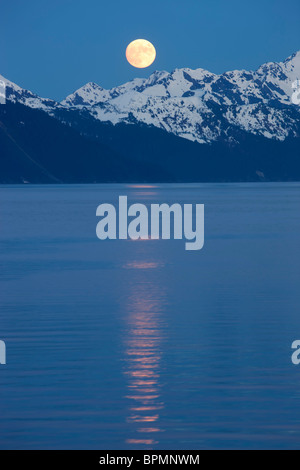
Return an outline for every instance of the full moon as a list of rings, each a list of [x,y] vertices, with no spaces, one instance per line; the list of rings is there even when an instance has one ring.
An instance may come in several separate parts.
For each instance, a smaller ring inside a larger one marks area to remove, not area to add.
[[[155,48],[149,41],[142,39],[137,39],[129,44],[126,50],[126,57],[129,63],[133,66],[137,68],[145,68],[150,66],[154,61],[156,57],[156,52]]]

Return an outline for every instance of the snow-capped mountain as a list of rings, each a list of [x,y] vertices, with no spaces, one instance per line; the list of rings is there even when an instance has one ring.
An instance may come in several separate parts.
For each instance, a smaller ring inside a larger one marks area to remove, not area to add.
[[[44,110],[48,112],[60,106],[60,104],[50,99],[45,98],[41,98],[37,95],[28,90],[23,89],[14,83],[8,80],[4,77],[0,75],[0,81],[5,82],[6,92],[6,99],[12,102],[18,102],[26,106],[33,108]]]
[[[163,129],[178,136],[201,143],[209,143],[220,140],[233,141],[232,129],[239,129],[249,133],[283,141],[289,136],[297,136],[299,131],[300,113],[300,106],[292,103],[293,85],[296,80],[300,80],[300,51],[279,64],[272,62],[263,65],[256,71],[237,70],[217,75],[202,69],[177,69],[170,73],[165,71],[153,73],[148,79],[137,79],[107,91],[95,83],[89,83],[70,95],[60,104],[50,100],[42,99],[30,92],[26,91],[7,81],[8,99],[20,101],[27,106],[40,108],[52,114],[58,108],[84,110],[96,119],[113,123],[141,123]]]
[[[87,84],[61,103],[66,107],[88,108],[90,113],[97,119],[114,123],[123,122],[139,122],[158,127],[182,137],[202,143],[214,141],[220,138],[231,138],[227,134],[228,127],[233,125],[253,134],[258,134],[283,141],[289,135],[296,135],[298,128],[296,121],[299,117],[300,108],[292,105],[291,98],[293,91],[292,85],[295,80],[300,78],[300,51],[281,63],[266,63],[255,72],[239,71],[227,72],[219,76],[202,69],[177,69],[172,72],[156,72],[145,80],[136,80],[111,90],[104,90],[94,84]]]

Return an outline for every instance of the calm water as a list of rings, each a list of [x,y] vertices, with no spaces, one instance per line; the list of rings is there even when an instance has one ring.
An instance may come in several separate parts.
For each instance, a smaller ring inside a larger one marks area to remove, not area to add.
[[[135,449],[300,448],[300,368],[291,363],[291,343],[300,337],[300,184],[212,184],[211,185],[109,186],[4,187],[0,188],[0,259],[1,296],[0,338],[7,344],[7,366],[0,366],[0,448]],[[103,202],[116,203],[119,195],[128,195],[129,202],[205,203],[205,248],[198,252],[186,252],[183,241],[99,241],[96,237],[96,207]]]

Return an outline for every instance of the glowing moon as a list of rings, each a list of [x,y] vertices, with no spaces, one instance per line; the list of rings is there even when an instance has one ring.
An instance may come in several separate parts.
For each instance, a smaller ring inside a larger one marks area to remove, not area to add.
[[[156,52],[155,48],[149,41],[142,39],[137,39],[129,44],[126,50],[126,57],[129,63],[133,66],[137,68],[145,68],[150,66],[154,61],[156,57]]]

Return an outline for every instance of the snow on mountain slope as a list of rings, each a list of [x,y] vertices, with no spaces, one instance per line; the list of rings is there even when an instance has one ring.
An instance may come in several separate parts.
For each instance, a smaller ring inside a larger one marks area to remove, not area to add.
[[[94,104],[98,104],[109,99],[110,96],[109,91],[105,90],[101,87],[95,83],[91,83],[93,82],[87,84],[65,99],[62,103],[62,105],[69,106],[93,106]]]
[[[264,64],[255,71],[236,70],[217,75],[202,69],[192,70],[188,68],[176,69],[172,72],[154,72],[148,79],[136,79],[107,91],[95,83],[89,83],[70,95],[60,104],[40,98],[30,92],[26,91],[7,81],[10,92],[8,99],[18,100],[28,106],[43,109],[51,114],[56,108],[86,109],[94,118],[116,124],[122,122],[129,123],[141,123],[161,128],[178,136],[203,143],[209,143],[219,139],[232,140],[232,133],[237,129],[269,138],[283,140],[290,136],[299,135],[300,107],[292,104],[291,97],[294,91],[292,86],[296,79],[300,79],[300,51],[282,62],[278,63],[272,62]]]
[[[127,84],[108,90],[103,89],[103,88],[95,83],[89,83],[85,85],[62,101],[62,106],[75,107],[82,107],[91,106],[102,103],[115,98],[136,88],[143,84],[144,80],[142,79],[135,79]]]
[[[54,101],[55,100],[41,98],[37,95],[27,90],[23,89],[17,85],[0,75],[0,80],[4,81],[6,88],[6,98],[13,102],[18,102],[26,106],[43,110],[48,111],[57,107],[60,107],[60,104]]]
[[[221,75],[217,75],[202,69],[177,69],[172,72],[156,72],[147,79],[138,79],[111,90],[100,89],[96,97],[93,92],[89,92],[89,85],[69,96],[62,104],[71,107],[87,108],[94,117],[102,121],[109,121],[115,124],[119,122],[138,122],[162,128],[179,136],[203,143],[211,142],[226,136],[229,126],[235,126],[248,132],[283,141],[289,135],[296,135],[299,125],[300,109],[291,104],[291,98],[293,91],[292,85],[295,80],[300,78],[300,51],[281,63],[269,63],[262,65],[256,72],[241,70],[227,72]],[[78,103],[78,94],[83,98]]]
[[[292,81],[299,79],[300,73],[300,51],[298,51],[285,61],[282,65],[288,78]]]

